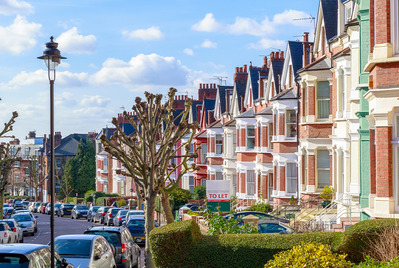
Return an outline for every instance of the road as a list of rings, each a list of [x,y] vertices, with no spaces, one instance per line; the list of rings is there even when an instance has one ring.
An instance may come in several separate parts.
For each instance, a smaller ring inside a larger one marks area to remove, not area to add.
[[[54,231],[55,237],[60,235],[71,234],[82,234],[89,226],[96,225],[100,225],[100,224],[89,222],[84,218],[76,220],[72,220],[70,216],[59,217],[55,216],[55,227]],[[36,216],[38,216],[37,220],[38,228],[38,232],[33,236],[24,236],[24,243],[44,244],[48,244],[50,240],[50,215],[35,213]],[[141,251],[141,259],[142,265],[139,267],[144,267],[144,249],[142,246]]]

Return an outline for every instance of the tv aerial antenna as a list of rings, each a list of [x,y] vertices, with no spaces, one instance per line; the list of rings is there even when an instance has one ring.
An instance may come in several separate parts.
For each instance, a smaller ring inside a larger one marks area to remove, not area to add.
[[[213,80],[217,80],[219,81],[219,85],[223,85],[223,81],[226,86],[227,84],[227,78],[229,77],[219,76],[212,76],[214,77],[210,79]]]
[[[311,14],[307,14],[309,15],[309,17],[301,18],[293,19],[294,21],[309,20],[312,22],[313,22],[315,28],[315,16],[314,18]]]

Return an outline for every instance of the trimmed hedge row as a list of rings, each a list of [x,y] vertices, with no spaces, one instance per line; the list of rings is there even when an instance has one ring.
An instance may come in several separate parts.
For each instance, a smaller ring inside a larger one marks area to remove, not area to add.
[[[155,229],[150,233],[149,240],[155,266],[160,268],[175,267],[263,267],[268,260],[273,258],[273,255],[284,250],[290,249],[295,245],[299,245],[303,242],[316,242],[331,245],[333,250],[337,250],[342,238],[342,233],[316,233],[285,235],[249,234],[230,234],[214,236],[202,236],[198,226],[193,219],[189,221],[178,222],[163,226]]]

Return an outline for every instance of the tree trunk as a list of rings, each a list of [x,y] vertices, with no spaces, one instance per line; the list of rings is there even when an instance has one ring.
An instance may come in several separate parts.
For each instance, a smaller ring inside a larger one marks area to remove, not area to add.
[[[35,192],[35,202],[37,202],[38,198],[38,186],[34,186]]]
[[[141,190],[137,183],[135,182],[134,181],[136,191],[137,199],[137,208],[135,209],[141,210],[141,205],[143,201],[142,198],[141,192],[140,192]]]
[[[152,255],[149,246],[149,234],[151,230],[155,228],[155,219],[154,215],[155,209],[156,194],[155,193],[151,193],[151,194],[145,196],[148,196],[144,203],[145,209],[144,208],[145,214],[145,267],[148,268],[153,268],[155,267],[152,262]]]
[[[167,224],[173,223],[174,222],[174,218],[173,213],[171,208],[169,199],[169,195],[166,191],[162,191],[160,195],[162,206],[165,216]]]
[[[4,211],[3,210],[4,200],[4,190],[3,190],[1,191],[0,192],[0,212]],[[3,217],[3,213],[0,213],[0,218],[2,221]]]

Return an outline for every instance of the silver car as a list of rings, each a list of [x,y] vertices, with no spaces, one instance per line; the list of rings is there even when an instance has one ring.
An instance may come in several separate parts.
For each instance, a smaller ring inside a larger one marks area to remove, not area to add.
[[[116,268],[116,265],[114,257],[114,249],[103,236],[86,234],[84,235],[63,235],[56,237],[54,244],[56,252],[58,252],[60,256],[64,258],[75,267],[106,268]]]
[[[17,242],[22,243],[24,242],[23,231],[21,227],[19,226],[18,222],[13,219],[2,219],[4,220],[0,220],[0,222],[4,222],[8,224],[12,231],[13,231],[14,239],[13,241]]]
[[[20,226],[22,229],[24,234],[28,234],[32,236],[33,236],[35,232],[35,228],[34,223],[29,213],[21,213],[17,214],[14,214],[11,218],[17,221]]]

